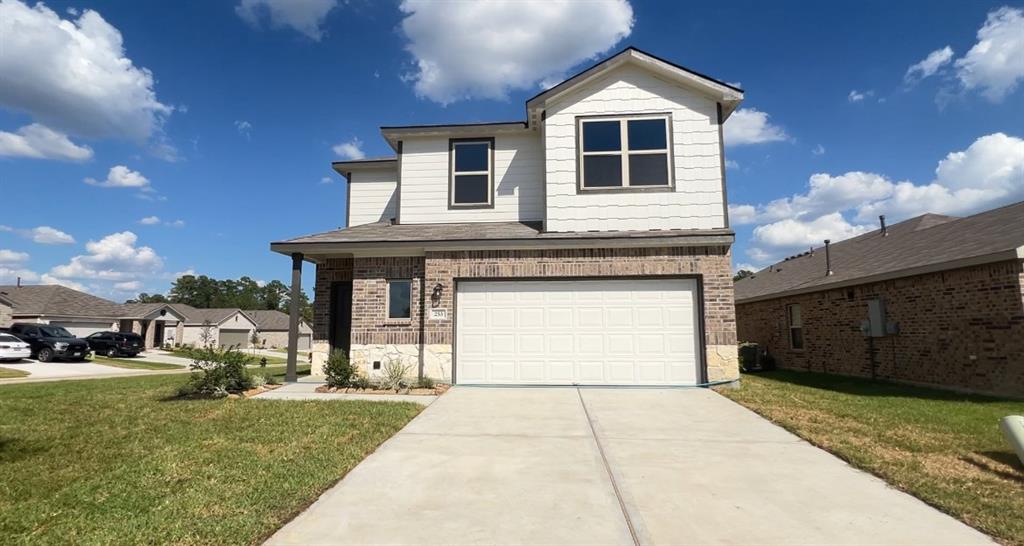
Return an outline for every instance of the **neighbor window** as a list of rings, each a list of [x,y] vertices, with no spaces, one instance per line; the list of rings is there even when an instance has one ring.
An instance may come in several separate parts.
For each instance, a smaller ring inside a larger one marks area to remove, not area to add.
[[[450,185],[449,194],[451,207],[468,207],[491,206],[493,197],[493,139],[475,139],[471,140],[450,140]]]
[[[411,280],[390,280],[388,283],[388,318],[393,319],[406,319],[411,318]]]
[[[802,330],[802,319],[801,306],[798,304],[792,304],[787,306],[787,314],[789,333],[790,347],[793,349],[804,349],[804,340]]]
[[[670,187],[672,183],[669,129],[670,121],[667,115],[648,116],[581,118],[578,120],[580,189],[610,189]]]

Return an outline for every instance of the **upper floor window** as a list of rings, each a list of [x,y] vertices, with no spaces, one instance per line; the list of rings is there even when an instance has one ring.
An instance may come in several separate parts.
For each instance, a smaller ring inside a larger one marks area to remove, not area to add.
[[[578,118],[578,142],[579,188],[583,190],[604,189],[636,189],[671,188],[673,184],[670,130],[671,120],[667,114],[614,117]]]
[[[472,207],[493,207],[493,147],[494,143],[493,139],[472,139],[458,140],[452,139],[450,143],[450,174],[449,203],[451,208]]]

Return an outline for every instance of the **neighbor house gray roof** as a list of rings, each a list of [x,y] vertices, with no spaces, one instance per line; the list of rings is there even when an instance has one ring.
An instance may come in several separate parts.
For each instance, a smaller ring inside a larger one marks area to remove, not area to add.
[[[830,245],[832,275],[826,275],[826,255],[823,247],[783,261],[739,281],[735,284],[735,300],[739,303],[828,289],[1006,260],[1024,259],[1024,201],[964,218],[927,214],[887,227],[888,235],[884,236],[877,230]]]
[[[122,313],[123,313],[122,318],[143,318],[163,308],[170,307],[173,309],[172,304],[166,303],[127,303],[121,305]]]
[[[54,316],[91,317],[115,319],[122,315],[121,305],[89,294],[58,285],[24,285],[20,286],[0,286],[0,295],[11,302],[13,316]]]
[[[208,322],[214,326],[225,320],[234,314],[242,311],[237,308],[219,308],[203,309],[197,308],[184,304],[171,304],[172,308],[185,318],[185,324],[201,324]]]
[[[540,222],[445,223],[429,224],[392,224],[388,222],[378,222],[304,236],[271,244],[271,249],[280,252],[299,251],[318,248],[325,249],[332,245],[336,250],[386,246],[403,246],[476,242],[486,245],[503,242],[514,243],[570,243],[574,241],[597,241],[610,239],[627,240],[640,240],[684,238],[696,244],[731,244],[734,232],[727,229],[699,230],[694,229],[680,230],[603,231],[573,232],[542,232]]]
[[[253,320],[261,331],[287,331],[289,328],[289,315],[280,311],[274,310],[245,310],[244,312]]]

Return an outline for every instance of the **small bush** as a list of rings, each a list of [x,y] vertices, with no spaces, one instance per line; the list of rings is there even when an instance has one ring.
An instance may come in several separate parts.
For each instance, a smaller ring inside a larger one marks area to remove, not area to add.
[[[199,350],[195,350],[192,355],[193,362],[189,367],[194,371],[188,383],[180,389],[179,394],[184,395],[199,395],[215,397],[223,397],[233,393],[239,393],[254,387],[254,378],[245,366],[251,358],[233,349],[224,349],[209,347]]]
[[[424,375],[423,377],[419,378],[417,382],[417,388],[431,389],[435,388],[435,383],[433,379]]]
[[[349,361],[347,356],[344,351],[335,349],[330,354],[324,369],[327,386],[331,387],[342,388],[350,386],[352,380],[355,372]]]
[[[399,359],[388,357],[382,368],[382,374],[378,382],[381,389],[398,391],[409,386],[406,375],[411,366],[404,364]]]
[[[260,374],[251,374],[252,386],[251,388],[257,388],[265,386],[268,382],[267,376]]]
[[[372,387],[372,383],[368,377],[362,374],[356,373],[352,378],[350,382],[350,387],[359,390],[366,390]]]

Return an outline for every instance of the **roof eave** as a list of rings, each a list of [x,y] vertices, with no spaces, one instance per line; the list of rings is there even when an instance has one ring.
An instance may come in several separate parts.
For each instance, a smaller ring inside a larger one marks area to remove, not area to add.
[[[734,299],[737,305],[772,300],[799,295],[832,290],[902,278],[945,271],[967,267],[1014,260],[1024,260],[1024,246],[1018,248],[976,256],[881,273],[873,275],[857,277],[834,282],[784,290],[745,298],[738,296]],[[774,273],[769,272],[764,274],[770,275]]]
[[[406,126],[384,126],[380,128],[381,134],[393,149],[397,152],[397,142],[407,137],[447,136],[451,138],[459,138],[477,136],[491,136],[495,134],[504,134],[521,132],[530,130],[526,121],[504,121],[500,122]]]

